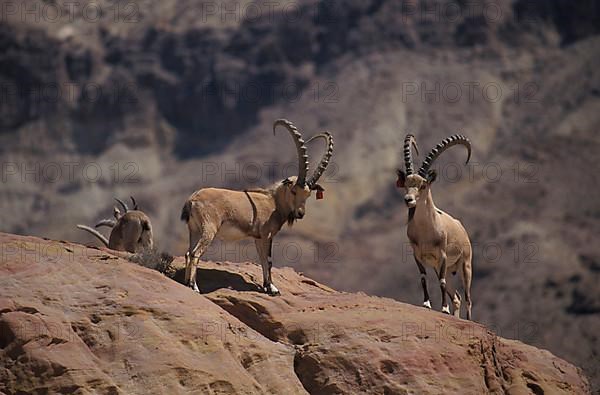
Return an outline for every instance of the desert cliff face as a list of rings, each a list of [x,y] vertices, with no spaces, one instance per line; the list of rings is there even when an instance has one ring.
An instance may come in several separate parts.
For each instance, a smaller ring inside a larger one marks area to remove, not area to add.
[[[240,264],[204,262],[198,274],[202,296],[160,273],[125,260],[109,251],[89,248],[76,244],[0,233],[3,256],[0,265],[0,391],[9,395],[21,393],[142,394],[214,393],[219,394],[299,394],[384,393],[388,394],[437,393],[589,393],[589,385],[581,370],[546,351],[511,340],[502,339],[482,325],[380,297],[336,291],[288,268],[276,269],[273,276],[283,295],[275,298],[258,292],[259,266],[249,263]],[[182,259],[176,258],[171,267],[180,268]]]
[[[135,196],[152,221],[158,247],[180,257],[187,248],[187,229],[178,219],[183,202],[195,189],[207,186],[238,188],[265,186],[294,173],[294,148],[286,135],[271,136],[272,120],[282,117],[292,120],[306,135],[329,129],[337,141],[332,165],[323,177],[325,200],[309,202],[306,219],[280,233],[275,248],[275,266],[290,266],[316,280],[344,291],[361,291],[414,304],[421,302],[418,271],[409,251],[405,228],[407,218],[401,195],[394,187],[396,167],[402,167],[401,142],[406,131],[416,134],[422,151],[426,151],[442,138],[458,131],[470,137],[474,146],[471,166],[463,167],[463,152],[449,151],[439,162],[440,177],[432,191],[437,205],[462,221],[474,242],[474,318],[500,335],[547,349],[584,369],[599,390],[600,320],[600,246],[595,240],[600,231],[600,192],[597,168],[600,81],[598,8],[593,2],[547,1],[542,4],[524,0],[487,2],[487,13],[465,8],[470,2],[348,0],[281,2],[271,13],[265,5],[257,16],[247,5],[264,3],[239,1],[233,15],[219,11],[224,1],[137,1],[124,4],[101,0],[93,2],[107,12],[93,20],[83,14],[85,1],[73,12],[52,21],[42,13],[55,3],[27,0],[17,6],[40,11],[23,19],[20,8],[0,19],[0,177],[0,231],[90,243],[92,239],[73,227],[77,223],[91,224],[111,214],[112,196]],[[255,259],[253,249],[243,246],[214,246],[206,260],[243,262]],[[313,168],[322,148],[310,146]],[[431,272],[430,289],[434,303],[439,297]]]

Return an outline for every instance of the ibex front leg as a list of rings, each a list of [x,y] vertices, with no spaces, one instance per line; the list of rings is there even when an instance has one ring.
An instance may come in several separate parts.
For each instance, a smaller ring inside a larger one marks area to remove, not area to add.
[[[263,273],[263,288],[265,292],[271,295],[277,295],[281,293],[279,291],[272,283],[271,271],[272,267],[272,238],[267,238],[265,239],[257,239],[255,242]]]
[[[441,257],[441,263],[439,272],[438,276],[439,278],[440,286],[442,297],[442,312],[450,315],[450,310],[447,303],[446,286],[446,254],[442,252]]]
[[[429,309],[431,309],[431,305],[430,298],[427,287],[426,274],[426,269],[417,259],[415,255],[415,261],[418,267],[421,274],[421,283],[423,291],[424,297],[424,299],[423,306]]]

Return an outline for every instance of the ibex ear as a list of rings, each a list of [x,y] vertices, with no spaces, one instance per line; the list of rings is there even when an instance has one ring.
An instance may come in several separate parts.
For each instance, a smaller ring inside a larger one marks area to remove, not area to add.
[[[322,193],[326,190],[319,184],[314,184],[311,189],[317,191],[316,195],[316,199],[319,200],[324,198],[324,193]]]
[[[437,171],[435,170],[429,170],[427,176],[427,180],[429,184],[433,183],[437,178]]]
[[[406,175],[401,169],[397,169],[397,173],[398,177],[396,184],[397,187],[400,188],[405,187]]]

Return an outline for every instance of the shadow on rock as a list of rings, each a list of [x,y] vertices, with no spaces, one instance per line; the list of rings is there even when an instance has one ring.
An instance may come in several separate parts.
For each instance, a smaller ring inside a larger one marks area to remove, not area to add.
[[[247,291],[262,292],[261,288],[255,283],[246,281],[241,275],[224,270],[197,268],[197,283],[202,294],[210,293],[220,289],[226,288],[238,291]],[[184,285],[185,268],[182,268],[177,270],[172,279]]]

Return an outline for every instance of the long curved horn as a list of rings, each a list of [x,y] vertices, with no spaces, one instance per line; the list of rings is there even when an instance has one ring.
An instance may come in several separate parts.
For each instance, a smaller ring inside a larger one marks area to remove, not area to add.
[[[130,196],[130,198],[132,202],[133,206],[133,210],[138,210],[138,206],[136,201],[133,196]]]
[[[333,154],[334,144],[332,135],[328,132],[324,132],[313,136],[306,141],[306,145],[315,139],[322,138],[325,140],[327,148],[317,168],[307,183],[309,187],[314,186],[325,171]]]
[[[84,230],[90,233],[98,238],[105,246],[109,248],[109,242],[106,238],[106,237],[101,234],[97,231],[96,230],[84,225],[77,225],[77,228]]]
[[[419,150],[417,145],[415,135],[409,134],[405,137],[404,144],[404,157],[406,173],[408,175],[414,174],[414,163],[412,155],[411,147],[415,147],[414,148],[418,156],[419,154]]]
[[[298,158],[298,162],[299,172],[297,180],[297,184],[302,186],[305,185],[306,176],[308,172],[309,165],[308,161],[307,148],[301,134],[295,126],[289,121],[285,119],[279,119],[274,122],[273,127],[273,132],[275,136],[276,127],[280,125],[284,126],[290,133],[293,139],[296,146]]]
[[[102,226],[113,227],[116,225],[116,221],[112,219],[106,219],[102,220],[95,225],[95,228],[101,227]]]
[[[124,210],[125,213],[129,211],[129,209],[127,205],[121,200],[120,199],[115,197],[114,199],[121,205]]]
[[[431,166],[438,157],[445,151],[449,148],[455,145],[462,145],[466,147],[468,151],[468,156],[465,164],[468,164],[471,154],[471,144],[468,138],[462,135],[453,135],[445,139],[432,149],[423,162],[419,170],[418,174],[425,178]]]

